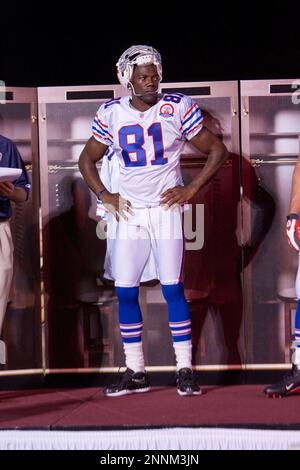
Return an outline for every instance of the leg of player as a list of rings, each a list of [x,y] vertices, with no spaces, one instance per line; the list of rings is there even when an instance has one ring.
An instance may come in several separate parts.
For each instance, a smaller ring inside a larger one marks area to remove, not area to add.
[[[191,325],[190,314],[184,294],[183,283],[179,283],[177,284],[162,284],[162,291],[165,299],[168,305],[169,323],[172,335],[174,351],[175,350],[177,374],[176,372],[177,391],[180,396],[201,395],[201,390],[197,382],[195,375],[192,370],[192,355],[191,332]]]
[[[161,281],[162,291],[168,306],[169,323],[172,335],[175,354],[177,371],[176,375],[177,389],[178,394],[182,396],[197,395],[202,393],[192,369],[191,323],[189,310],[187,302],[185,298],[183,285],[181,281],[181,275],[183,259],[183,239],[181,209],[177,208],[167,211],[160,207],[152,211],[153,241],[153,248],[157,262],[159,275]]]
[[[296,280],[296,294],[298,299],[296,312],[295,319],[295,340],[293,345],[294,351],[292,357],[292,369],[286,373],[281,381],[265,388],[264,392],[267,396],[272,398],[279,397],[281,398],[294,393],[300,392],[300,253],[299,258],[298,270]]]
[[[296,315],[295,322],[295,335],[294,350],[292,358],[292,369],[285,374],[282,380],[277,383],[268,386],[264,389],[264,393],[271,398],[281,398],[295,393],[300,392],[300,300],[298,300],[297,305]]]
[[[109,397],[120,396],[132,393],[139,393],[149,391],[149,386],[148,377],[145,371],[144,358],[142,343],[142,332],[143,324],[142,315],[139,303],[139,284],[142,273],[150,252],[150,242],[148,234],[139,226],[130,225],[125,222],[121,221],[118,227],[117,239],[114,244],[112,257],[113,263],[113,276],[115,280],[116,292],[119,303],[119,321],[125,356],[126,371],[117,383],[107,387],[103,391],[104,395]]]

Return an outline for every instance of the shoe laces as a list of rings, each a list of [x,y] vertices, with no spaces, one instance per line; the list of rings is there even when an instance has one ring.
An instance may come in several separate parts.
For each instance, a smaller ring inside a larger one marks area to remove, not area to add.
[[[180,379],[180,384],[185,385],[189,385],[189,386],[197,384],[195,375],[193,373],[191,369],[185,368],[180,371],[179,370],[178,378],[178,382]]]
[[[297,367],[296,365],[293,365],[292,369],[290,370],[286,373],[285,374],[282,379],[279,383],[281,385],[286,385],[290,380],[297,379],[300,381],[300,372]]]
[[[118,377],[115,385],[120,385],[125,383],[129,381],[131,378],[134,372],[130,369],[128,368],[124,371],[126,372],[121,372],[121,367],[119,367],[118,372]]]

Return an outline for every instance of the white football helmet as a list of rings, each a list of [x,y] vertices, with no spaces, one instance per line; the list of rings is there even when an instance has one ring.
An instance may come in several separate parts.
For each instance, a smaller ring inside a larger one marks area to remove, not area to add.
[[[143,65],[154,64],[157,68],[157,72],[161,82],[162,78],[162,71],[161,56],[159,52],[151,46],[141,45],[137,45],[131,47],[124,52],[119,59],[116,65],[117,67],[117,75],[120,83],[127,89],[132,77],[133,70],[135,65]]]

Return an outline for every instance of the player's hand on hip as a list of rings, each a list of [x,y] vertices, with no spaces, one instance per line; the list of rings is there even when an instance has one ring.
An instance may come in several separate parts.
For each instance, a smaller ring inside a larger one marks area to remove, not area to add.
[[[121,197],[119,193],[112,193],[106,192],[102,199],[102,202],[109,212],[111,212],[118,222],[120,220],[120,216],[126,220],[128,220],[128,214],[135,215],[131,207],[132,206],[131,202]]]
[[[195,190],[188,186],[176,186],[176,187],[169,189],[163,193],[161,195],[161,205],[166,205],[171,208],[172,207],[177,205],[181,205],[188,202],[194,195],[195,194]]]
[[[292,213],[287,216],[286,231],[289,245],[298,252],[300,249],[300,224],[299,215],[295,213]]]

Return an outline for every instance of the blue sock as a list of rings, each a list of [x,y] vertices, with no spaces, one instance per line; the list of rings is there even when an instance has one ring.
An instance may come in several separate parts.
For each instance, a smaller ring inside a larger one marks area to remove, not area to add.
[[[122,339],[124,343],[128,343],[141,342],[141,338],[143,323],[141,311],[138,300],[139,296],[139,287],[131,287],[127,288],[121,287],[116,287],[116,292],[119,302],[119,320]]]
[[[166,285],[161,285],[163,294],[168,306],[169,322],[173,340],[173,342],[179,342],[184,341],[191,340],[191,325],[190,314],[187,302],[185,298],[183,284],[179,282],[178,284]]]

